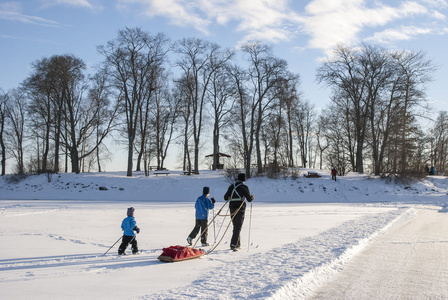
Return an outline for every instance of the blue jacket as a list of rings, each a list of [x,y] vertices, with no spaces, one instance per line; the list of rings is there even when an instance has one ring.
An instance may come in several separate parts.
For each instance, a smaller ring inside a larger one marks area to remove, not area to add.
[[[137,225],[134,217],[130,216],[129,216],[124,219],[123,219],[121,227],[124,231],[124,234],[122,235],[129,236],[135,236],[134,230],[132,229],[136,228],[136,224]]]
[[[207,199],[205,194],[201,195],[203,196],[198,197],[195,204],[196,212],[196,219],[208,219],[208,212],[209,210],[214,208],[214,204],[208,197]]]

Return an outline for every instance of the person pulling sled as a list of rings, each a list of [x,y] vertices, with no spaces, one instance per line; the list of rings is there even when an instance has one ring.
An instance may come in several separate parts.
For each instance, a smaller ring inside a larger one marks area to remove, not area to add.
[[[127,209],[127,216],[122,222],[121,227],[124,232],[122,239],[122,242],[119,247],[118,252],[119,255],[126,255],[125,251],[128,245],[131,244],[132,254],[139,254],[135,231],[137,234],[140,232],[140,228],[137,225],[136,221],[134,217],[134,213],[135,209],[131,207]]]
[[[232,219],[233,227],[233,233],[230,246],[233,251],[237,251],[240,247],[240,234],[243,224],[245,216],[246,205],[245,200],[249,202],[254,201],[254,196],[250,194],[248,186],[244,184],[246,180],[246,176],[244,173],[240,173],[237,178],[236,182],[234,184],[230,185],[224,197],[225,201],[229,201],[229,207]]]

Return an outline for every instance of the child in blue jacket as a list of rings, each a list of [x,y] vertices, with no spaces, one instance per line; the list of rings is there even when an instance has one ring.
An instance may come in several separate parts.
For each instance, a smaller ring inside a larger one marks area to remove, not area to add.
[[[207,231],[208,216],[209,210],[214,208],[215,199],[212,197],[210,200],[208,197],[210,193],[210,187],[203,187],[203,195],[197,198],[195,205],[196,213],[195,212],[196,219],[195,226],[190,234],[187,239],[188,244],[192,246],[192,241],[197,235],[201,228],[201,237],[202,247],[209,246],[207,242],[207,235],[208,229]]]
[[[131,206],[127,211],[127,218],[123,219],[121,227],[124,232],[121,245],[119,246],[118,253],[120,255],[126,255],[125,250],[130,243],[132,247],[132,254],[139,254],[137,242],[136,237],[134,230],[137,234],[141,231],[137,226],[134,216],[135,209]]]

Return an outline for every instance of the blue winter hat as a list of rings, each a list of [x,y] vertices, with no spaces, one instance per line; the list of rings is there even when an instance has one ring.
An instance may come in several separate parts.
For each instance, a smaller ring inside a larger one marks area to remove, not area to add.
[[[134,214],[135,209],[132,207],[131,207],[127,209],[127,215],[129,216],[133,216]]]
[[[208,194],[210,193],[210,188],[208,187],[204,187],[203,190],[203,194],[207,195]]]

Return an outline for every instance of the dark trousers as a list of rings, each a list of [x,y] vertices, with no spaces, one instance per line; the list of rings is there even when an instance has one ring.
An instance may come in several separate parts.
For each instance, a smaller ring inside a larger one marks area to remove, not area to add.
[[[208,220],[206,219],[196,219],[195,226],[189,236],[192,239],[194,239],[197,235],[199,232],[200,229],[201,231],[201,243],[205,244],[207,243],[207,239],[208,231],[207,226]]]
[[[122,239],[122,242],[119,247],[118,252],[119,254],[123,254],[129,244],[130,242],[131,244],[132,253],[136,253],[138,252],[138,248],[137,241],[135,237],[136,236],[128,236],[124,235]]]
[[[332,175],[332,180],[336,181],[336,175]]]
[[[237,201],[229,203],[231,216],[233,217],[232,224],[233,222],[233,234],[231,240],[231,248],[240,248],[240,234],[244,221],[245,215],[246,203],[243,203],[242,206],[240,201]],[[240,206],[241,205],[240,211],[236,212]]]

